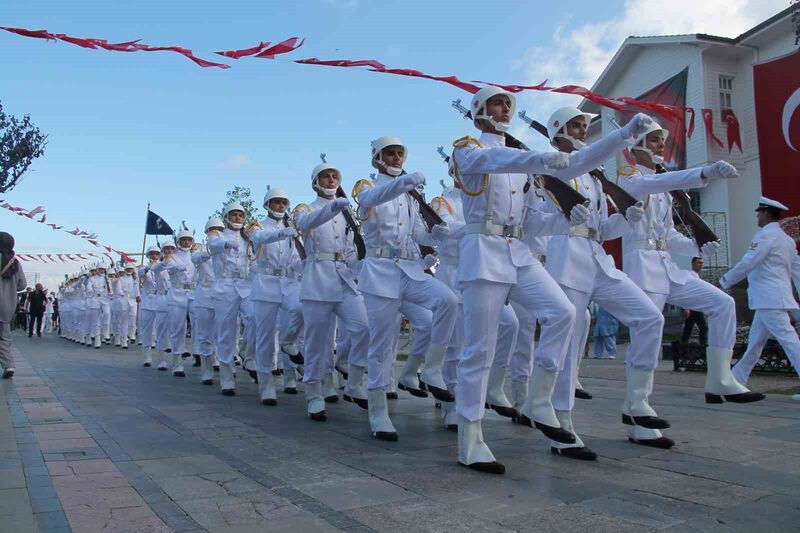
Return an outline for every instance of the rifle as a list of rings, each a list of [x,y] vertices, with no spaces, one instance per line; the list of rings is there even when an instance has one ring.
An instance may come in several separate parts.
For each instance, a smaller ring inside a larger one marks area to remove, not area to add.
[[[541,175],[541,183],[543,188],[552,195],[564,214],[568,219],[573,208],[577,205],[589,205],[589,200],[566,183],[555,177],[547,175]],[[525,151],[531,151],[526,145],[505,131],[505,146]],[[467,119],[471,119],[471,112],[460,104],[462,100],[458,99],[452,102],[452,106],[462,114]],[[526,194],[529,187],[526,185]]]
[[[720,240],[719,238],[698,213],[692,209],[689,196],[687,192],[683,190],[674,190],[669,192],[677,207],[678,215],[682,223],[690,228],[695,241],[700,249],[705,244],[709,242],[716,242]],[[662,165],[657,163],[655,171],[658,175],[669,171]]]
[[[366,247],[361,232],[360,225],[353,216],[349,208],[346,208],[341,212],[348,226],[353,233],[354,245],[355,245],[358,259],[361,260],[366,257]],[[336,198],[348,198],[341,185],[339,185],[336,192]]]
[[[626,217],[627,208],[637,205],[639,202],[619,185],[609,180],[606,175],[603,168],[599,166],[588,173],[599,182],[603,191],[610,199],[619,213]],[[533,129],[545,137],[549,139],[546,127],[537,121],[527,116],[525,111],[521,111],[517,115]]]
[[[297,235],[291,239],[292,240],[300,258],[303,262],[306,258],[306,251],[304,245]],[[291,227],[295,229],[295,231],[299,233],[293,218],[290,213],[287,212],[283,219],[284,226],[287,228]],[[291,219],[291,222],[288,220]]]

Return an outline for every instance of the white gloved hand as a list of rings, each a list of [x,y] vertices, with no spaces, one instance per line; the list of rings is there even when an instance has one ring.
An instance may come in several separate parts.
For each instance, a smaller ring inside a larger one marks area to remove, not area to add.
[[[645,214],[644,210],[642,207],[641,203],[637,203],[637,204],[630,207],[626,210],[625,216],[626,220],[630,223],[637,223],[643,219]]]
[[[336,198],[330,202],[330,208],[333,213],[337,213],[342,211],[346,208],[350,206],[349,200],[346,198]]]
[[[282,239],[286,239],[293,238],[297,235],[297,231],[293,228],[291,227],[287,227],[289,228],[284,228],[280,230],[279,231],[281,240]]]
[[[551,169],[561,169],[569,167],[569,154],[561,152],[546,152],[541,155],[541,160],[542,164]]]
[[[226,240],[224,246],[226,249],[239,250],[239,245],[238,241],[234,240]]]
[[[720,247],[720,241],[709,241],[703,245],[700,249],[701,255],[708,257],[712,256],[716,254]]]
[[[435,255],[434,254],[430,254],[422,258],[425,265],[426,269],[430,269],[437,263],[437,259]]]
[[[637,113],[622,129],[623,136],[627,138],[631,137],[635,138],[640,136],[645,133],[647,129],[652,123],[654,119],[643,113]]]
[[[587,221],[589,217],[590,213],[589,209],[585,206],[581,204],[576,204],[573,208],[570,213],[569,221],[570,225],[575,226],[581,225]]]
[[[436,240],[441,242],[448,238],[450,234],[450,229],[445,222],[442,224],[438,224],[433,226],[431,230],[432,237]]]
[[[403,180],[404,186],[408,191],[415,189],[420,186],[425,186],[426,180],[423,174],[419,172],[413,173],[399,178]]]
[[[738,173],[735,167],[725,161],[721,160],[712,164],[704,166],[702,170],[702,175],[709,179],[729,179],[738,177]]]

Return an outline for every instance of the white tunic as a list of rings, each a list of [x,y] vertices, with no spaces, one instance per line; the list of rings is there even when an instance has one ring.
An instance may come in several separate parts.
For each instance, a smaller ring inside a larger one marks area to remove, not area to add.
[[[238,230],[232,230],[226,227],[223,231],[209,237],[208,242],[208,250],[212,257],[212,263],[215,275],[215,280],[212,294],[214,299],[233,301],[239,298],[243,299],[248,297],[250,293],[249,272],[249,261],[247,255],[247,243]],[[238,249],[226,247],[225,243],[238,243]]]
[[[280,303],[289,290],[290,285],[297,282],[290,276],[294,268],[302,268],[299,255],[296,250],[292,239],[280,238],[279,231],[287,227],[284,222],[267,217],[261,224],[262,229],[253,232],[252,239],[255,251],[255,260],[251,268],[251,300]]]

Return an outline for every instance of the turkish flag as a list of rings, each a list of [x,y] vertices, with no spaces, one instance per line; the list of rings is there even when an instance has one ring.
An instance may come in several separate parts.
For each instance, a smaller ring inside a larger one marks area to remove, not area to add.
[[[789,207],[789,216],[800,215],[800,131],[800,51],[796,51],[781,57],[754,65],[754,87],[756,111],[756,123],[758,140],[762,191],[763,195],[781,202]]]

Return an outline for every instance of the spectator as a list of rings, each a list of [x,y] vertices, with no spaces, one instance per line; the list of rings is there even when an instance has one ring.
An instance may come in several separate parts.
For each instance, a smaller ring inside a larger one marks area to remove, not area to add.
[[[44,328],[46,333],[52,333],[54,329],[53,317],[54,315],[54,295],[51,291],[46,300],[46,304],[44,316]]]
[[[700,345],[708,346],[708,329],[707,320],[704,314],[695,310],[683,309],[684,324],[681,341],[684,344],[688,343],[692,333],[695,324],[697,325],[699,332]],[[702,257],[693,257],[691,264],[691,272],[694,276],[699,278],[699,275],[702,270],[704,265],[704,261]]]
[[[14,238],[8,233],[0,231],[0,365],[3,369],[2,378],[6,379],[11,378],[14,374],[13,360],[11,354],[10,331],[10,324],[18,302],[17,293],[25,288],[26,282],[23,270],[14,253]]]
[[[604,352],[608,353],[608,359],[615,359],[616,353],[616,338],[619,327],[619,323],[616,318],[598,305],[595,315],[594,342],[594,359],[602,359]]]
[[[42,322],[47,304],[47,294],[41,283],[37,283],[35,291],[29,294],[27,301],[29,315],[28,336],[32,338],[34,330],[35,323],[37,337],[41,337]]]

